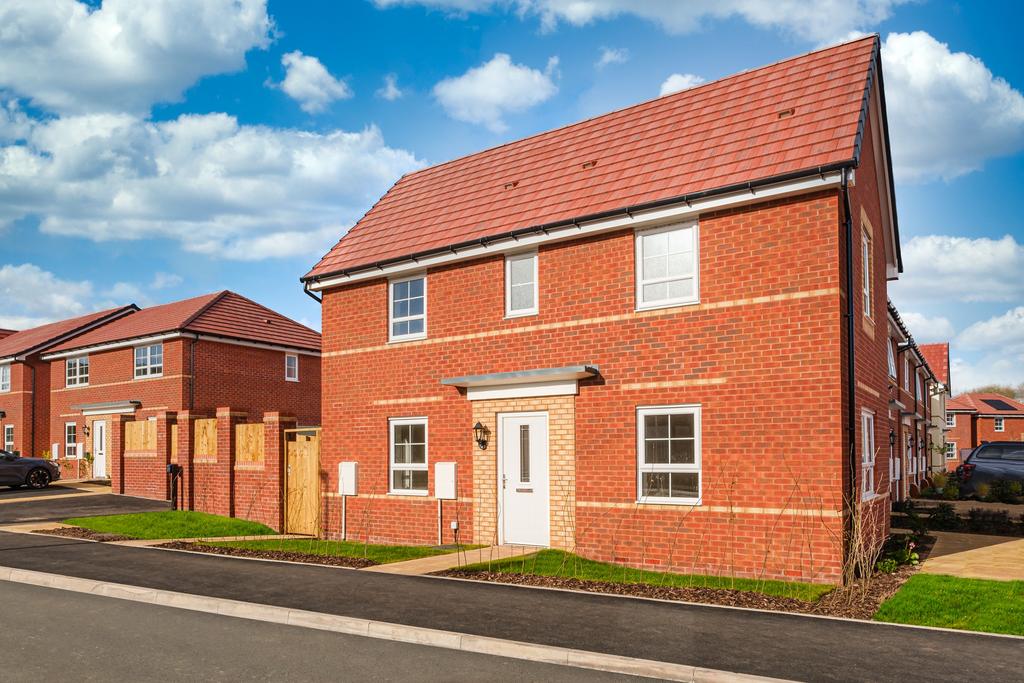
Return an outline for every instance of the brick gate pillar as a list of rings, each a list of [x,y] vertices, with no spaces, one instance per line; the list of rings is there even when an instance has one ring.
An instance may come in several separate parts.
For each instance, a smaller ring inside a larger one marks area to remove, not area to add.
[[[164,475],[163,479],[164,483],[162,489],[164,499],[170,500],[170,477],[167,473],[167,467],[171,463],[172,441],[171,428],[176,423],[177,413],[173,411],[162,411],[156,414],[156,461]]]
[[[128,415],[113,415],[110,420],[109,429],[111,468],[111,479],[112,493],[125,494],[125,479],[124,475],[125,463],[124,455],[125,451],[125,424],[130,420]]]
[[[245,422],[248,413],[242,412],[233,412],[230,407],[219,407],[216,412],[217,426],[217,460],[218,478],[222,478],[227,487],[227,497],[226,504],[228,516],[235,517],[235,463],[236,425]]]
[[[195,497],[194,492],[195,484],[194,449],[194,420],[205,418],[205,414],[192,411],[184,410],[177,412],[176,421],[178,428],[178,439],[177,446],[178,464],[182,466],[181,490],[180,494],[180,508],[186,510],[195,510]]]
[[[275,507],[277,522],[274,528],[284,531],[285,517],[285,504],[284,475],[286,462],[284,436],[284,430],[296,428],[297,421],[294,416],[278,412],[266,412],[263,419],[264,427],[264,475],[267,482],[272,482],[276,484],[271,490],[275,492],[272,503]]]

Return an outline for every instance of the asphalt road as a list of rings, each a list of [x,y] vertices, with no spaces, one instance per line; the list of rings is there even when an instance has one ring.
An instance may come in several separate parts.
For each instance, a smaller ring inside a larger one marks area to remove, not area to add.
[[[59,521],[71,517],[116,514],[153,511],[170,509],[170,503],[108,494],[92,495],[74,490],[53,487],[42,491],[29,493],[21,491],[9,493],[0,496],[0,525],[48,521]],[[54,498],[61,494],[77,494],[66,497]]]
[[[959,632],[949,632],[694,605],[679,604],[424,577],[395,576],[345,569],[264,562],[0,532],[0,565],[106,581],[452,631],[793,680],[816,681],[862,681],[904,683],[910,670],[926,681],[1023,681],[1020,671],[1022,640]]]
[[[241,680],[308,681],[366,680],[379,681],[630,681],[639,679],[592,671],[266,623],[0,581],[0,601],[4,635],[2,679],[7,682],[54,680],[112,681],[234,681]]]

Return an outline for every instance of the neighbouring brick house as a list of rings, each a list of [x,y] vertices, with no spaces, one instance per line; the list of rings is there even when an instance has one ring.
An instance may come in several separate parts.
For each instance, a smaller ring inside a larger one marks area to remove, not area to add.
[[[946,406],[947,433],[946,438],[951,460],[959,464],[966,453],[982,443],[996,441],[1024,441],[1024,402],[1001,394],[976,392],[960,394],[948,400]]]
[[[955,447],[950,447],[946,439],[947,425],[946,403],[951,395],[950,362],[949,343],[920,344],[919,349],[923,357],[934,374],[934,382],[931,387],[928,427],[931,445],[930,456],[930,468],[932,472],[953,471],[959,463],[958,453]]]
[[[875,541],[888,531],[890,487],[886,458],[875,458],[888,439],[886,283],[901,271],[878,38],[872,36],[746,72],[404,176],[304,278],[308,290],[322,293],[324,368],[322,475],[326,481],[325,532],[341,536],[340,468],[358,464],[357,495],[345,498],[348,537],[384,542],[425,543],[454,540],[477,543],[519,543],[570,549],[595,559],[693,572],[834,582],[840,580],[853,508]]]
[[[888,302],[888,344],[887,349],[888,387],[887,434],[883,444],[887,455],[892,501],[899,501],[918,494],[930,472],[941,471],[945,467],[931,454],[941,454],[941,441],[935,443],[932,428],[934,413],[933,395],[943,391],[922,350],[916,343],[893,304]]]
[[[46,385],[49,393],[48,430],[50,439],[77,468],[84,453],[91,453],[96,476],[112,474],[110,427],[113,419],[145,420],[187,411],[190,418],[214,416],[218,408],[228,407],[238,416],[244,414],[259,422],[266,411],[295,416],[302,425],[318,425],[320,417],[320,334],[236,293],[223,291],[190,299],[135,311],[49,348],[41,358],[50,365]],[[152,476],[158,484],[155,495],[163,497],[164,467],[156,467]]]
[[[40,357],[46,350],[78,335],[137,310],[136,306],[125,306],[52,323],[21,331],[0,330],[0,448],[20,452],[27,456],[39,456],[51,448],[49,439],[50,365]]]

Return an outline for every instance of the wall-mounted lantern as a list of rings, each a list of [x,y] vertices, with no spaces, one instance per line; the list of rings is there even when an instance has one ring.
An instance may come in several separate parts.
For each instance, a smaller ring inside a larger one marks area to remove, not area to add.
[[[487,428],[478,421],[473,428],[474,438],[476,442],[481,450],[486,450],[488,441],[487,436],[488,432]]]
[[[890,429],[889,436],[889,441],[890,447],[894,447],[897,439],[896,434],[894,430]]]

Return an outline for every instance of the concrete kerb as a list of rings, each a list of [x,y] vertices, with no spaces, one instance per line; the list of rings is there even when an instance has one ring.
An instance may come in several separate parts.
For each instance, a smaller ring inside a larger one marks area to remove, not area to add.
[[[693,683],[717,683],[725,681],[769,683],[778,679],[707,669],[684,665],[536,644],[301,610],[92,580],[0,566],[0,580],[219,615],[393,641],[580,668]]]

